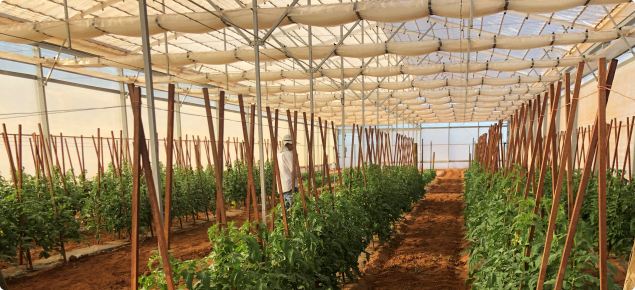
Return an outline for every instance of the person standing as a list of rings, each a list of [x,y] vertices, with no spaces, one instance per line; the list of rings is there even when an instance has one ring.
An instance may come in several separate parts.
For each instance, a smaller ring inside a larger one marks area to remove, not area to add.
[[[293,150],[294,148],[291,136],[286,134],[283,139],[283,146],[280,151],[277,155],[282,186],[283,196],[285,203],[285,208],[288,209],[293,203],[293,193],[298,192],[298,185],[297,178],[294,182],[293,170],[294,166],[294,157]]]

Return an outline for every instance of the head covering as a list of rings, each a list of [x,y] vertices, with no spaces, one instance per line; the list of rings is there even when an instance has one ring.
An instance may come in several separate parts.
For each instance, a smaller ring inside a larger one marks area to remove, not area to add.
[[[288,144],[292,144],[292,140],[291,135],[287,134],[288,135],[285,135],[283,139],[283,143],[284,145]]]

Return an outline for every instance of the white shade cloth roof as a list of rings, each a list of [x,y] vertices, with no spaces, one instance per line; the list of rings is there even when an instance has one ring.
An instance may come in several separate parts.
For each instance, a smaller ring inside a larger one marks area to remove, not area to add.
[[[632,2],[621,0],[566,0],[562,1],[474,0],[474,22],[468,46],[466,27],[470,13],[470,1],[450,0],[367,1],[338,3],[340,0],[324,0],[309,6],[302,3],[288,8],[290,0],[258,0],[259,28],[268,29],[282,16],[286,16],[260,53],[263,102],[270,107],[309,111],[309,75],[290,55],[308,64],[307,25],[313,25],[313,58],[318,63],[329,57],[322,68],[314,73],[314,106],[320,117],[342,121],[339,79],[351,83],[344,95],[346,122],[384,123],[398,115],[410,122],[440,122],[491,121],[509,117],[517,107],[545,90],[544,84],[562,79],[560,71],[575,66],[581,61],[592,61],[603,54],[580,56],[578,49],[583,52],[594,44],[618,41],[622,36],[631,37],[632,26],[617,30],[606,17],[604,6],[620,21],[619,13],[632,8]],[[169,63],[169,76],[154,76],[154,83],[178,83],[177,92],[201,98],[200,86],[217,86],[209,91],[214,95],[227,86],[230,94],[255,94],[254,51],[221,17],[225,17],[251,35],[253,24],[252,9],[240,0],[223,0],[213,1],[224,10],[218,12],[204,1],[165,0],[163,7],[160,1],[147,1],[154,69],[165,72]],[[137,1],[109,0],[101,2],[93,0],[68,0],[69,26],[73,47],[98,56],[43,61],[45,65],[71,69],[87,67],[116,67],[137,70],[142,67],[138,10]],[[27,43],[45,41],[60,44],[67,38],[62,0],[5,0],[0,3],[0,41]],[[113,75],[112,80],[141,84],[145,78],[133,75],[119,77]],[[339,25],[352,32],[339,47],[332,45],[339,41]],[[403,22],[402,28],[388,41],[390,36]],[[234,95],[228,98],[228,103],[237,103]],[[353,27],[359,19],[364,26]],[[247,102],[254,102],[255,98],[247,96]],[[373,62],[363,67],[371,57]],[[376,104],[380,104],[378,117]]]

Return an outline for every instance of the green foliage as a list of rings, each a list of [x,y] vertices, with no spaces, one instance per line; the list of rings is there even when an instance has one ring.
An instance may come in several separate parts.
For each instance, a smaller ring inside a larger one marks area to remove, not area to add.
[[[266,228],[263,224],[245,223],[240,229],[231,222],[226,229],[210,228],[209,235],[214,250],[204,259],[180,262],[173,260],[175,282],[183,281],[181,289],[314,289],[319,287],[323,289],[338,289],[339,278],[338,273],[344,273],[350,280],[360,276],[358,259],[375,235],[384,240],[389,240],[393,225],[401,219],[403,212],[412,209],[413,203],[424,197],[424,187],[435,178],[435,171],[428,171],[422,175],[414,168],[388,167],[381,170],[375,165],[367,165],[366,170],[367,187],[363,186],[362,176],[356,173],[346,182],[362,185],[338,190],[333,194],[326,191],[316,200],[305,197],[308,215],[304,216],[300,193],[296,193],[288,218],[290,236],[286,238],[279,205],[271,211],[276,218],[274,231],[257,231]],[[139,279],[145,289],[164,289],[165,279],[160,266],[152,268],[152,275]],[[160,262],[158,256],[154,256],[149,263]],[[349,176],[350,171],[346,170],[342,176]]]
[[[248,168],[245,160],[235,160],[233,164],[227,163],[227,170],[223,178],[223,191],[226,203],[231,204],[233,203],[240,204],[246,200],[248,187]],[[272,161],[265,161],[265,190],[268,197],[271,197],[273,184],[273,165]],[[256,182],[254,183],[257,198],[260,199],[260,194],[261,186],[259,181],[260,179],[260,170],[259,161],[253,163],[253,175]]]
[[[98,183],[97,176],[84,180],[70,169],[65,175],[65,190],[56,166],[53,171],[52,183],[55,205],[54,209],[50,186],[47,179],[39,178],[23,173],[23,188],[19,193],[23,202],[18,201],[12,182],[8,181],[0,176],[0,259],[10,262],[17,261],[19,245],[24,249],[38,246],[42,248],[40,256],[49,257],[52,251],[61,252],[60,242],[72,240],[79,241],[86,239],[81,230],[93,231],[97,238],[103,231],[114,234],[130,231],[132,216],[132,168],[124,162],[121,169],[121,179],[117,168],[110,164],[105,172],[100,174]],[[173,205],[172,218],[179,218],[209,211],[215,212],[216,181],[211,168],[196,170],[175,167],[173,182]],[[140,227],[143,231],[151,226],[151,209],[144,175],[140,179]],[[162,168],[162,180],[165,180],[165,168]]]
[[[470,278],[466,283],[472,283],[472,289],[534,289],[537,283],[548,223],[548,217],[552,204],[552,196],[551,173],[549,172],[545,181],[545,194],[540,203],[538,214],[534,214],[535,196],[530,190],[528,199],[524,200],[525,176],[518,173],[518,168],[509,172],[506,177],[499,173],[493,175],[484,171],[475,163],[465,174],[465,202],[464,217],[467,229],[466,237],[470,242],[468,249],[470,256],[468,263]],[[563,289],[599,289],[597,276],[598,270],[595,266],[599,260],[596,254],[597,236],[597,225],[589,218],[581,217],[576,234],[574,247],[571,252],[570,261],[571,266],[567,268]],[[556,225],[545,282],[546,289],[551,289],[556,277],[566,238],[568,223],[565,202],[561,202],[557,214]],[[621,289],[612,281],[617,274],[616,268],[609,264],[609,289]],[[597,206],[595,209],[585,203],[582,212],[594,212],[597,217]],[[535,237],[529,242],[530,226],[535,226]],[[593,199],[588,190],[584,200]],[[525,256],[527,245],[531,248],[529,255]],[[579,185],[579,171],[574,176]],[[566,201],[566,187],[561,194]],[[620,222],[609,218],[610,224]],[[631,244],[634,233],[630,232],[630,239]],[[545,213],[545,218],[540,217]]]
[[[80,232],[80,222],[75,217],[78,209],[83,203],[79,196],[83,191],[80,185],[73,183],[67,176],[66,180],[68,191],[64,190],[58,174],[53,173],[52,193],[48,182],[42,178],[38,179],[27,174],[23,174],[23,189],[16,193],[12,183],[0,177],[0,259],[10,262],[15,262],[18,257],[18,245],[24,249],[40,246],[43,250],[39,256],[46,258],[54,251],[61,253],[61,242],[71,240],[80,241],[83,237]],[[16,194],[20,195],[21,203]],[[54,201],[52,195],[56,196]]]

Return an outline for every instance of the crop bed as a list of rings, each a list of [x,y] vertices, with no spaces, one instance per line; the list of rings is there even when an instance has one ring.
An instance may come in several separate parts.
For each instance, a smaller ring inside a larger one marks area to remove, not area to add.
[[[467,278],[466,255],[460,255],[467,245],[462,237],[464,232],[463,227],[462,215],[463,201],[460,193],[429,193],[433,190],[437,192],[454,192],[462,190],[462,185],[457,188],[456,184],[462,184],[462,170],[454,169],[452,170],[439,170],[436,179],[429,187],[425,199],[419,202],[414,209],[398,226],[393,240],[380,246],[371,257],[370,261],[362,270],[364,275],[357,283],[348,285],[346,289],[358,290],[369,289],[465,289],[464,282]]]
[[[121,289],[130,288],[129,277],[130,254],[131,250],[130,246],[125,246],[109,252],[104,252],[93,256],[83,257],[63,265],[39,271],[8,281],[10,289],[31,289],[35,290],[42,289],[96,289]],[[212,224],[200,222],[195,226],[187,230],[173,234],[171,241],[174,257],[181,260],[198,259],[206,256],[211,248],[207,231]],[[157,237],[144,239],[140,247],[140,261],[148,261],[157,247]],[[232,221],[241,226],[246,221],[246,213],[233,217],[228,217],[228,221]],[[140,263],[140,273],[149,273],[148,263]]]
[[[486,172],[475,163],[470,170],[466,171],[465,216],[470,256],[469,262],[471,289],[520,289],[534,289],[537,282],[541,259],[543,253],[548,220],[542,213],[548,213],[553,202],[552,197],[551,171],[546,172],[545,193],[540,203],[537,215],[533,213],[535,202],[533,192],[525,199],[522,192],[517,190],[518,186],[524,189],[525,183],[524,176],[519,176],[516,171],[510,171],[506,177],[501,172],[494,175]],[[608,247],[612,257],[608,266],[608,278],[609,289],[620,289],[624,281],[623,259],[625,254],[629,252],[634,233],[635,215],[632,196],[633,184],[624,183],[619,176],[613,172],[608,172],[607,177]],[[599,289],[597,262],[598,228],[598,218],[597,175],[589,181],[576,234],[576,242],[571,253],[570,264],[566,272],[563,289]],[[560,200],[553,244],[545,281],[546,285],[552,284],[556,277],[568,228],[566,195],[562,194]],[[580,170],[573,172],[574,185],[579,184]],[[530,228],[535,225],[535,238],[529,239]],[[532,247],[527,258],[525,251],[527,246]],[[566,192],[566,184],[561,192]],[[576,185],[573,192],[577,193]]]

